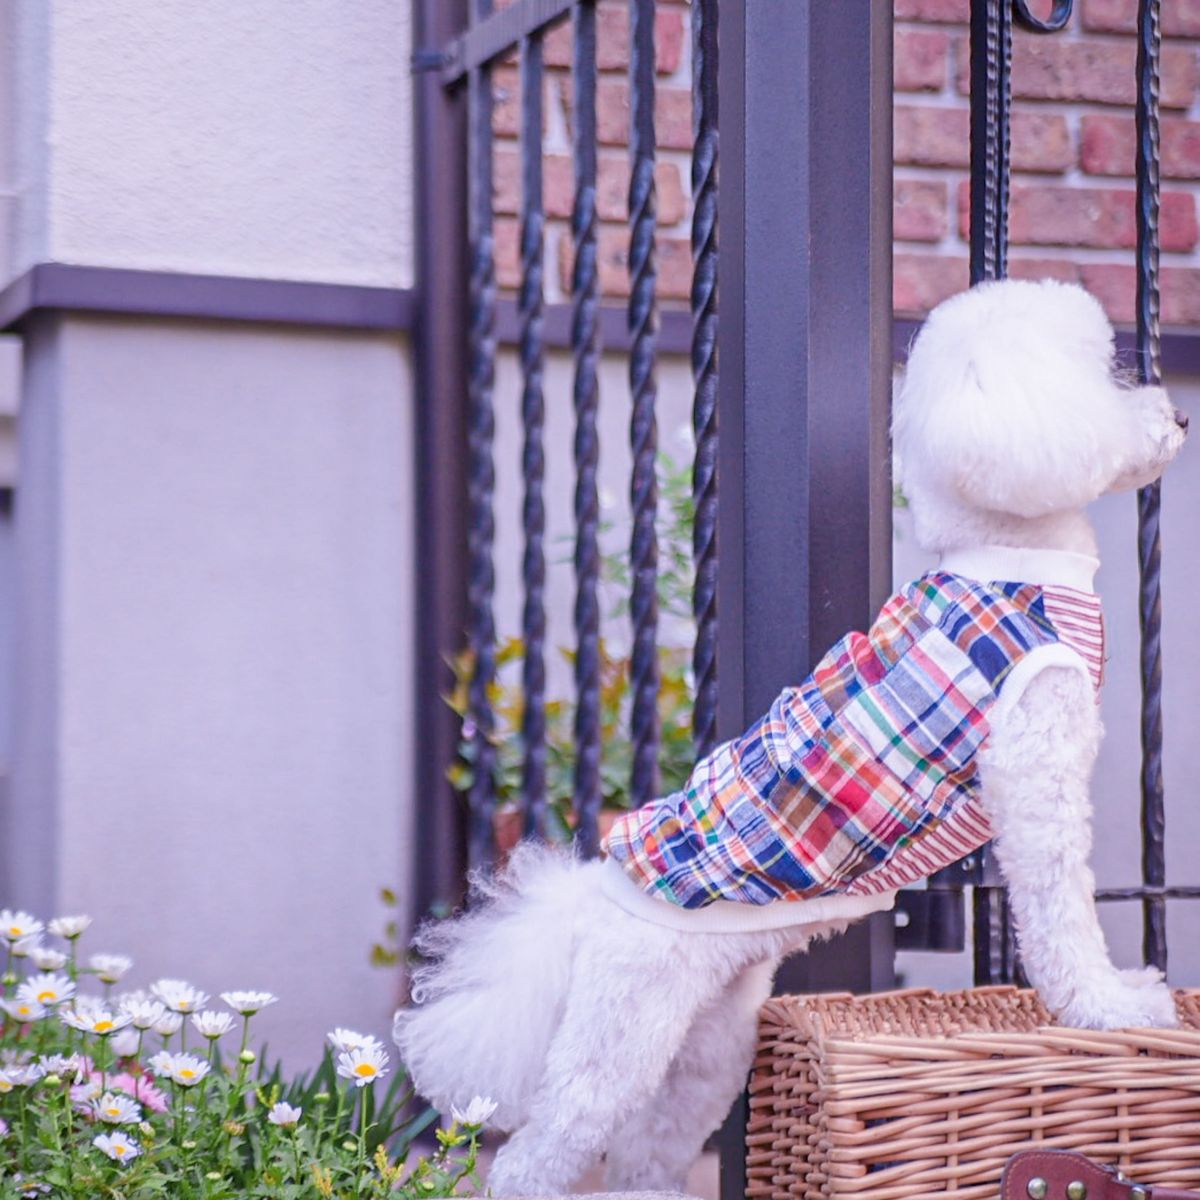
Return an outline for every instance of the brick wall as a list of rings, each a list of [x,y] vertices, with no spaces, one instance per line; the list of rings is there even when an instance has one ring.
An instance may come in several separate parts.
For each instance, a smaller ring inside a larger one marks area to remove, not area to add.
[[[1013,55],[1012,186],[1010,221],[1010,274],[1031,277],[1052,276],[1081,282],[1101,298],[1115,321],[1132,321],[1134,297],[1134,28],[1136,0],[1077,0],[1069,29],[1052,35],[1015,34]],[[967,283],[968,52],[967,33],[968,0],[895,0],[895,308],[902,315],[917,315]],[[1162,308],[1164,323],[1176,326],[1200,325],[1200,260],[1196,205],[1200,176],[1200,110],[1197,106],[1197,49],[1200,36],[1200,0],[1164,0],[1162,74]]]
[[[1135,0],[1077,0],[1069,29],[1053,35],[1016,34],[1013,59],[1012,188],[1010,219],[1010,273],[1078,280],[1099,295],[1116,321],[1133,319],[1134,149],[1133,117]],[[967,284],[968,0],[895,0],[895,310],[913,317]],[[1164,0],[1161,247],[1164,324],[1176,326],[1200,325],[1200,240],[1196,204],[1200,183],[1200,104],[1197,99],[1200,0]],[[660,0],[657,19],[658,241],[659,296],[665,305],[686,305],[691,273],[689,233],[690,43],[686,0]],[[625,206],[628,181],[628,30],[625,0],[599,0],[598,55],[600,269],[603,292],[616,299],[627,295]],[[564,25],[546,37],[544,190],[547,213],[547,299],[567,298],[571,263],[570,28]],[[518,77],[514,60],[496,68],[495,161],[497,269],[501,286],[512,291],[519,281],[517,216],[520,198]]]

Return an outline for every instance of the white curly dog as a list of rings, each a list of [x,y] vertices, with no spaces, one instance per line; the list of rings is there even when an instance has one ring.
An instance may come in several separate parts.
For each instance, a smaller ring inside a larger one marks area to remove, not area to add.
[[[1013,905],[1025,969],[1047,1004],[1064,1023],[1093,1028],[1172,1025],[1176,1018],[1168,987],[1154,969],[1118,970],[1110,960],[1092,899],[1089,781],[1102,732],[1094,690],[1099,612],[1087,610],[1097,547],[1084,506],[1106,492],[1136,488],[1156,479],[1183,445],[1187,421],[1159,388],[1131,386],[1115,373],[1113,332],[1099,304],[1079,287],[1007,281],[977,286],[935,308],[913,345],[897,405],[893,436],[919,543],[942,556],[941,575],[875,626],[884,646],[922,604],[982,596],[969,636],[993,645],[989,614],[1001,579],[1017,630],[1057,644],[1007,652],[990,685],[967,660],[950,664],[964,717],[944,740],[975,730],[979,744],[930,782],[928,761],[884,772],[899,742],[873,746],[863,711],[823,709],[813,681],[785,693],[753,737],[720,749],[698,766],[686,791],[626,818],[603,861],[580,862],[561,852],[523,845],[497,877],[476,881],[477,904],[457,919],[426,925],[416,940],[428,963],[415,973],[412,1005],[396,1015],[395,1040],[419,1090],[444,1110],[482,1093],[498,1102],[491,1125],[512,1135],[496,1157],[489,1184],[498,1196],[564,1192],[603,1155],[611,1189],[680,1189],[702,1146],[744,1085],[755,1041],[756,1016],[781,958],[893,901],[894,889],[991,833]],[[822,719],[865,754],[873,783],[853,801],[869,808],[898,777],[908,781],[855,842],[816,794],[814,750]],[[924,841],[884,829],[897,807],[927,813],[952,793],[966,806]],[[759,869],[787,820],[825,830],[811,845],[797,832],[783,868]],[[943,637],[931,651],[931,672],[959,652]],[[707,803],[703,838],[687,823]],[[851,659],[868,642],[851,634]]]

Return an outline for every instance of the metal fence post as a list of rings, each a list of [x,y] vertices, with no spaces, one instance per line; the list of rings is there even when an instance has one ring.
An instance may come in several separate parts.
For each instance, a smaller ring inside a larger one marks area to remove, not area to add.
[[[417,386],[416,436],[417,534],[418,572],[415,717],[418,752],[413,783],[416,789],[415,916],[422,916],[434,902],[452,902],[460,896],[465,868],[465,818],[461,803],[444,776],[455,754],[460,722],[441,698],[453,683],[444,658],[462,648],[466,623],[466,333],[467,329],[466,90],[443,88],[436,52],[464,30],[468,22],[467,0],[416,0],[414,7],[414,73],[417,284],[417,312],[414,348]]]
[[[719,734],[731,738],[765,710],[779,690],[804,678],[824,652],[848,630],[867,627],[890,590],[891,498],[888,426],[891,360],[891,6],[859,0],[798,5],[790,0],[723,5],[721,15],[720,362]],[[877,989],[893,979],[891,921],[886,914],[793,961],[780,976],[786,990]]]

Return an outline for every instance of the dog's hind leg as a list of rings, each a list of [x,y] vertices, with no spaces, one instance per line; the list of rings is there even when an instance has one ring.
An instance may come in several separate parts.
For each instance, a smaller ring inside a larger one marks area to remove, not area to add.
[[[546,1070],[526,1122],[498,1153],[488,1181],[494,1196],[563,1194],[599,1158],[628,1114],[641,1108],[660,1087],[698,1013],[712,1003],[746,960],[728,959],[728,940],[687,933],[642,921],[600,897],[578,941],[564,1010],[550,1045]]]
[[[638,1190],[685,1191],[688,1171],[698,1157],[708,1136],[718,1127],[747,1081],[756,1042],[758,1010],[770,994],[777,961],[773,958],[746,968],[696,1017],[659,1090],[618,1129],[607,1151],[606,1188],[611,1191]]]

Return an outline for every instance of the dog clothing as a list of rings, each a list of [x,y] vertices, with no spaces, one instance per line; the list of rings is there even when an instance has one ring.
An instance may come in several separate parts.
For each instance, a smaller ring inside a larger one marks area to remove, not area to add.
[[[1084,670],[1099,689],[1103,659],[1103,625],[1099,599],[1091,589],[1097,560],[1068,552],[985,548],[944,556],[940,568],[905,586],[887,602],[868,633],[851,633],[833,646],[806,681],[781,693],[763,718],[741,737],[720,747],[696,766],[685,789],[621,817],[606,839],[605,892],[624,907],[659,923],[721,931],[852,919],[893,904],[895,891],[969,854],[993,836],[979,798],[978,753],[988,737],[991,715],[1015,703],[1036,674],[1050,665]]]

